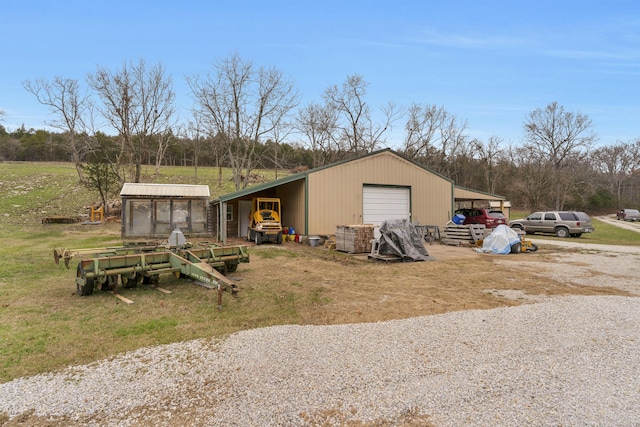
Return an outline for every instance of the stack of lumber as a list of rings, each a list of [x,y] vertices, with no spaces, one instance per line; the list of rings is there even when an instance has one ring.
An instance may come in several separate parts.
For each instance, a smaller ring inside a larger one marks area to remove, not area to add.
[[[477,241],[482,240],[485,236],[486,227],[482,224],[477,224],[459,225],[449,222],[444,227],[441,242],[442,244],[453,245],[459,245],[466,244],[475,245]]]
[[[336,250],[336,237],[334,236],[329,236],[325,239],[324,246],[324,247],[330,250]]]
[[[341,225],[336,227],[336,250],[349,253],[367,253],[371,251],[371,242],[374,238],[374,226],[370,224],[364,224],[360,225]]]
[[[46,225],[49,224],[71,224],[79,222],[79,218],[77,217],[55,216],[52,216],[48,217],[42,218],[42,224]]]

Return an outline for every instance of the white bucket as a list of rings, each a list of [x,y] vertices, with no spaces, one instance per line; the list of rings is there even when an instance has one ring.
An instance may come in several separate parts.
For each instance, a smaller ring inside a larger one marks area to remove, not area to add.
[[[317,247],[319,243],[320,237],[314,236],[308,238],[310,246],[313,247]]]

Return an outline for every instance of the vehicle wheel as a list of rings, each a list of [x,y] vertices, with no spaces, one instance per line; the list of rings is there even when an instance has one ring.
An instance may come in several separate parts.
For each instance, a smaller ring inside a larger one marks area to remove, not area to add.
[[[515,254],[520,253],[521,253],[521,244],[522,243],[518,242],[511,245],[511,253]]]
[[[531,243],[530,246],[530,251],[533,252],[537,251],[538,250],[538,246],[534,243]]]
[[[261,245],[262,243],[262,237],[261,233],[257,232],[255,232],[255,236],[254,241],[256,245]]]
[[[238,263],[236,262],[229,262],[225,264],[226,273],[227,272],[232,273],[236,271],[238,266]]]
[[[86,278],[86,274],[82,267],[80,262],[77,267],[77,277],[76,281],[77,287],[77,291],[78,295],[90,295],[93,293],[94,283],[94,278]],[[82,285],[81,282],[85,282]]]
[[[123,287],[128,289],[136,287],[136,286],[142,282],[143,278],[144,277],[140,274],[138,273],[134,273],[130,275],[128,274],[123,274],[121,275],[121,279]]]
[[[556,229],[556,236],[560,238],[568,238],[570,235],[568,229],[567,229],[563,227],[560,227]]]
[[[277,244],[282,244],[283,240],[283,236],[281,231],[279,234],[278,232],[277,239]]]
[[[252,239],[252,235],[251,230],[249,227],[247,230],[246,240],[249,241],[253,240]]]
[[[106,281],[105,282],[102,286],[102,290],[107,291],[113,291],[116,289],[118,281],[118,276],[116,275],[111,275],[106,277]]]
[[[515,225],[510,228],[517,230],[524,231],[523,227],[520,225]]]

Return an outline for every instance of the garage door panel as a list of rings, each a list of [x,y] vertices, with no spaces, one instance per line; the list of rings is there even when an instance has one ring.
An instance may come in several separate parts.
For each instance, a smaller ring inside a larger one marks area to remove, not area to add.
[[[393,187],[363,186],[363,223],[368,224],[372,224],[379,227],[384,220],[395,219],[410,219],[410,188],[406,187]],[[376,228],[376,236],[379,232]]]

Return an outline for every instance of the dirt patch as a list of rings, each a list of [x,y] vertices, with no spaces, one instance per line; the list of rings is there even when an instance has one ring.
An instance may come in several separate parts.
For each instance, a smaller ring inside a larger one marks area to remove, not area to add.
[[[599,282],[594,284],[569,282],[557,274],[549,274],[554,269],[548,268],[549,260],[556,258],[558,252],[544,249],[534,253],[499,255],[477,253],[470,247],[439,245],[427,246],[432,261],[403,263],[368,260],[366,256],[352,256],[323,249],[291,243],[282,248],[297,254],[293,257],[277,257],[269,260],[261,259],[261,251],[274,251],[273,246],[252,247],[252,269],[244,274],[240,286],[248,299],[252,292],[271,290],[281,299],[307,300],[308,304],[299,304],[296,308],[303,324],[330,324],[372,322],[472,309],[487,309],[535,302],[545,297],[563,295],[630,295],[630,291]]]

